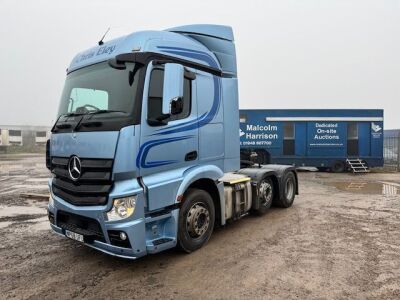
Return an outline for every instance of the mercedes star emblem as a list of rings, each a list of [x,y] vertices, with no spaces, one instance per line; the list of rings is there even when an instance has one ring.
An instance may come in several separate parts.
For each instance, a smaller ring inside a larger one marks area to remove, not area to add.
[[[68,169],[69,173],[71,179],[75,181],[79,179],[81,175],[81,163],[80,159],[76,156],[72,156],[69,161],[68,165]]]

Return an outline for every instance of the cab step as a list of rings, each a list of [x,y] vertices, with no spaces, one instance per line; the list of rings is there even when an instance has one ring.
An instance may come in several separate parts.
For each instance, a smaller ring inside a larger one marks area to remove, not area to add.
[[[171,238],[159,238],[161,239],[153,240],[153,245],[157,246],[165,243],[173,241],[173,239]]]
[[[153,240],[147,241],[146,244],[146,248],[147,252],[153,254],[153,253],[157,253],[170,248],[174,247],[176,244],[176,240],[175,238],[167,237],[164,237]]]

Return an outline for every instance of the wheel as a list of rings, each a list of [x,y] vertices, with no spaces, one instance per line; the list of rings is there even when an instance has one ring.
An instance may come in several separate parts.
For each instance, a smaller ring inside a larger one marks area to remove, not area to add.
[[[207,243],[210,238],[213,231],[215,220],[215,210],[213,201],[210,195],[206,191],[198,189],[189,189],[185,195],[183,203],[179,213],[178,236],[179,245],[185,252],[190,253],[200,248]]]
[[[331,168],[331,171],[334,173],[341,173],[345,171],[345,167],[346,167],[344,162],[342,161],[338,160],[334,162]]]
[[[254,210],[255,213],[260,215],[265,214],[270,207],[271,207],[274,197],[274,188],[272,180],[268,177],[265,177],[267,178],[262,179],[257,186],[257,190],[258,200],[260,201],[258,209]]]
[[[282,182],[283,194],[281,198],[278,202],[278,206],[285,208],[286,208],[290,207],[293,203],[295,197],[296,191],[296,180],[294,175],[293,172],[289,172],[285,174]]]

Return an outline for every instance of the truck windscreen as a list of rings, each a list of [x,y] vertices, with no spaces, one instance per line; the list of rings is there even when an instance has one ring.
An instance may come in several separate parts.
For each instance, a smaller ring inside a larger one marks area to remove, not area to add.
[[[136,73],[135,64],[127,64],[126,70],[117,70],[112,68],[105,62],[83,68],[68,74],[65,84],[60,103],[58,112],[58,116],[70,114],[77,114],[82,115],[103,112],[100,114],[96,114],[96,119],[115,118],[121,115],[125,117],[132,114],[134,107],[135,97],[139,80]]]

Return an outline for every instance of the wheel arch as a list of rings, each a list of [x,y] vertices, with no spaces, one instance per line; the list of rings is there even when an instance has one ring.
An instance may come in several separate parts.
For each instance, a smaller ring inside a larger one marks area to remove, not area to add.
[[[225,224],[225,218],[224,220],[225,212],[223,203],[224,195],[223,184],[216,181],[223,176],[223,171],[217,167],[213,165],[203,166],[191,169],[184,173],[184,179],[181,184],[178,190],[177,197],[177,202],[179,198],[179,200],[184,201],[184,195],[188,189],[193,188],[201,189],[209,193],[213,200],[215,208],[216,224],[222,225]]]
[[[213,200],[215,211],[215,218],[216,224],[221,225],[221,209],[222,207],[221,198],[218,187],[215,181],[208,178],[203,178],[195,181],[191,183],[185,192],[187,192],[189,189],[194,188],[203,190],[209,194]]]

